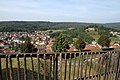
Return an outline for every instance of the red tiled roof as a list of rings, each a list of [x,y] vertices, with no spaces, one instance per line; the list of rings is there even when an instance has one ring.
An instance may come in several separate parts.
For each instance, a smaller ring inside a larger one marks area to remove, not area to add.
[[[119,45],[112,43],[111,42],[110,47],[117,48],[115,47],[119,47]]]
[[[71,47],[68,51],[71,52],[76,51],[78,50],[74,47]]]
[[[87,45],[84,50],[89,50],[100,49],[100,47],[98,45],[94,46],[91,45]]]
[[[51,45],[55,43],[54,42],[50,42],[47,44]]]
[[[5,50],[4,53],[15,53],[15,51],[13,50]]]

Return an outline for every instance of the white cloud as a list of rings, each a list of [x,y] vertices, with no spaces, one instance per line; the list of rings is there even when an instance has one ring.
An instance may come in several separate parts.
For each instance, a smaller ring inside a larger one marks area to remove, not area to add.
[[[10,19],[21,20],[33,20],[37,19],[42,20],[62,21],[81,21],[99,22],[112,21],[113,19],[113,22],[119,20],[120,20],[120,16],[119,18],[120,12],[120,7],[119,3],[120,1],[116,0],[1,0],[0,5],[0,19],[2,20],[7,19],[5,20]]]

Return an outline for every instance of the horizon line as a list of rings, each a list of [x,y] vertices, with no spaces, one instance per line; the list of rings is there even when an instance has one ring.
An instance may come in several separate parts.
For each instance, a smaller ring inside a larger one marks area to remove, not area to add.
[[[114,23],[120,23],[120,21],[107,22],[89,22],[85,21],[87,22],[83,21],[56,21],[44,20],[0,20],[0,22],[52,22],[65,23],[86,23],[90,24],[88,23],[93,24],[101,24]]]

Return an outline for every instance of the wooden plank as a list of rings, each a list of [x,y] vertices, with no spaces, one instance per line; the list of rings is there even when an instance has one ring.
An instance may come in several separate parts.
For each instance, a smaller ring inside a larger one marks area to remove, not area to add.
[[[120,61],[120,53],[118,51],[117,53],[117,58],[116,56],[117,61],[116,68],[115,76],[115,80],[118,80],[119,78],[119,73],[120,75],[119,70],[120,66],[119,68],[120,63],[119,65]]]
[[[50,69],[49,76],[49,80],[52,80],[52,56],[50,56],[50,66],[49,64],[50,68],[48,69]]]
[[[60,80],[62,80],[62,53],[60,53]]]
[[[90,67],[88,76],[90,79],[92,67],[93,62],[92,64],[93,53],[91,53],[90,62]]]
[[[24,80],[27,80],[27,72],[26,61],[26,54],[24,54]]]
[[[44,80],[46,80],[46,54],[44,54]]]
[[[75,78],[75,74],[76,64],[76,52],[74,55],[74,60],[73,71],[73,79],[72,80],[76,79]]]
[[[71,80],[71,60],[72,62],[71,57],[72,53],[70,53],[70,57],[69,66],[69,73],[68,80]]]
[[[6,55],[6,80],[10,80],[9,74],[8,63],[8,55]]]
[[[40,80],[40,63],[39,54],[37,54],[37,58],[38,66],[38,80]]]
[[[67,70],[66,72],[67,68],[67,57],[66,59],[67,55],[66,53],[65,56],[65,65],[64,76],[64,80],[66,80],[66,76]]]
[[[30,59],[31,58],[32,69],[31,76],[31,80],[34,80],[34,67],[32,54],[31,55]]]
[[[80,67],[81,57],[81,53],[79,53],[79,57],[78,64],[77,76],[77,79],[79,79],[79,77]]]
[[[1,61],[1,57],[0,60],[0,80],[3,80],[2,73],[2,68]]]
[[[81,60],[80,73],[80,80],[81,80],[81,79],[83,76],[83,71],[84,59],[84,54],[83,52],[81,56]]]
[[[55,80],[58,80],[58,54],[55,54]]]
[[[18,54],[16,55],[17,61],[17,70],[18,76],[18,80],[21,80],[21,78],[20,75],[21,77],[20,72],[21,74],[20,68],[20,64],[19,55]]]
[[[88,51],[85,59],[85,76],[84,77],[86,78],[87,74],[87,70],[88,60]],[[86,80],[86,79],[85,79],[85,80]]]
[[[13,70],[12,63],[11,55],[9,55],[8,58],[9,58],[10,68],[10,80],[14,80],[13,74]]]

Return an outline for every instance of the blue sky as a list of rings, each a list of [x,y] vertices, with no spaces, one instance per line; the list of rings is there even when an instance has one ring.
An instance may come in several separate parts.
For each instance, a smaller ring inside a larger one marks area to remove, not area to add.
[[[120,0],[0,0],[0,21],[10,21],[8,20],[15,21],[15,20],[22,21],[26,20],[29,21],[33,20],[38,21],[45,21],[62,22],[88,22],[99,23],[116,22],[120,22]]]

